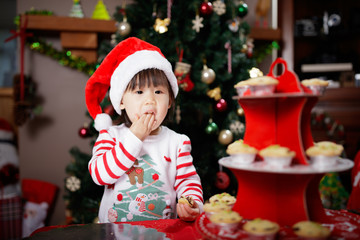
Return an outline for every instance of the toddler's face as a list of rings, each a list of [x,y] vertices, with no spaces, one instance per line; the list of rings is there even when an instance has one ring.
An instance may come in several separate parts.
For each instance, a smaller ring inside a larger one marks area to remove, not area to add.
[[[156,130],[164,120],[171,105],[169,93],[167,87],[163,86],[157,86],[149,85],[141,88],[137,87],[133,90],[129,90],[124,93],[120,106],[120,108],[125,110],[131,122],[135,121],[140,117],[145,114],[154,114],[156,122],[156,124],[152,130]]]

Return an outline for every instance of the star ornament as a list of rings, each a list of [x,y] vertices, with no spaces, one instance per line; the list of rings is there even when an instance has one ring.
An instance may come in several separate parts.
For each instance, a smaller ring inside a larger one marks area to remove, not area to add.
[[[220,0],[216,0],[218,1],[213,2],[213,8],[216,14],[220,16],[224,14],[226,11],[226,6],[224,2]]]
[[[193,27],[191,28],[197,32],[199,32],[202,27],[204,27],[203,23],[202,25],[203,17],[199,17],[198,13],[193,21],[192,19]]]

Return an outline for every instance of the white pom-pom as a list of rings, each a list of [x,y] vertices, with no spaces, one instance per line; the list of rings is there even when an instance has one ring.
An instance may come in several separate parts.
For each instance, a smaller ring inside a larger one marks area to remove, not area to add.
[[[97,131],[103,130],[104,129],[108,129],[111,125],[112,127],[112,121],[111,117],[107,114],[106,113],[96,114],[95,122],[94,126]]]

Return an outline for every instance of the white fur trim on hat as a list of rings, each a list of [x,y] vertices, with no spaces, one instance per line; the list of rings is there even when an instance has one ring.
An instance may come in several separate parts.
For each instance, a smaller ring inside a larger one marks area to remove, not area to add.
[[[120,102],[121,104],[122,97],[128,84],[135,75],[139,72],[146,69],[155,68],[163,71],[167,77],[173,91],[175,98],[178,92],[178,87],[177,80],[173,72],[172,67],[169,61],[158,52],[149,50],[142,50],[138,51],[124,59],[114,71],[111,77],[109,97],[116,112],[121,116]]]
[[[14,136],[13,132],[5,130],[0,129],[0,140],[13,140]]]
[[[97,131],[104,130],[102,129],[107,129],[112,126],[112,121],[111,117],[108,114],[104,113],[100,113],[102,114],[97,114],[95,119],[94,122],[94,126]]]

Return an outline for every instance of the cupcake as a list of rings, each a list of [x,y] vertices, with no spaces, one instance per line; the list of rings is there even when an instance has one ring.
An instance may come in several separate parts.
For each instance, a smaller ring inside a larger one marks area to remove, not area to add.
[[[237,91],[239,96],[249,95],[246,93],[250,92],[250,95],[257,96],[261,96],[266,95],[273,94],[276,86],[279,82],[277,79],[267,76],[259,76],[261,77],[251,78],[249,79],[238,83],[233,87],[235,87]]]
[[[321,168],[329,166],[334,166],[336,163],[336,161],[341,154],[343,150],[343,146],[329,141],[320,141],[322,142],[315,143],[315,145],[311,147],[306,150],[306,154],[310,157],[311,163],[314,167]]]
[[[227,211],[231,210],[231,206],[228,205],[222,202],[211,202],[213,203],[207,202],[209,203],[205,203],[203,209],[205,213],[205,214],[208,218],[215,213],[223,211]]]
[[[239,224],[242,219],[242,218],[238,213],[234,211],[229,210],[227,211],[222,211],[212,214],[209,219],[210,219],[211,222],[218,226],[218,228],[223,228],[230,232],[232,231],[236,231],[238,228]]]
[[[268,240],[275,239],[276,235],[280,228],[280,227],[277,223],[267,220],[259,218],[246,222],[243,226],[243,229],[251,238],[256,239],[264,239]]]
[[[265,162],[269,165],[271,166],[278,167],[285,167],[290,165],[293,157],[295,156],[295,152],[290,150],[286,147],[283,147],[277,144],[273,145],[271,145],[259,151],[259,155],[263,157]]]
[[[225,192],[224,193],[213,195],[209,200],[210,203],[219,202],[220,202],[224,203],[232,208],[236,201],[236,198],[233,196]]]
[[[319,95],[324,93],[327,86],[328,86],[329,82],[324,80],[314,78],[312,79],[308,79],[301,81],[302,84],[308,88],[313,92],[313,94]]]
[[[326,239],[330,236],[331,232],[328,228],[323,226],[319,223],[311,221],[300,221],[292,226],[293,232],[299,237],[303,239],[321,240],[325,240]]]
[[[255,159],[256,155],[258,151],[256,148],[252,147],[247,144],[244,143],[243,140],[238,140],[228,145],[226,152],[231,156],[232,161],[236,164],[247,164],[252,163]]]

